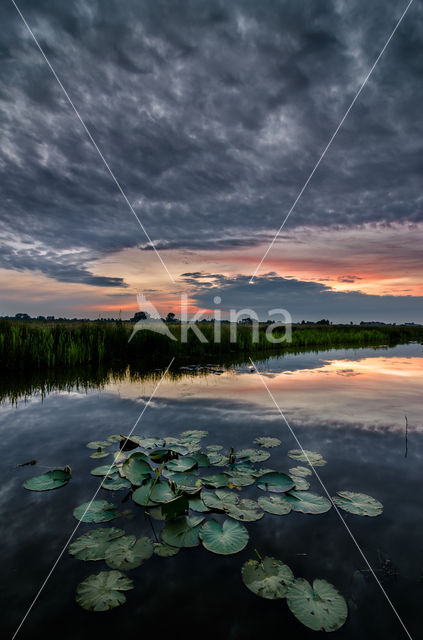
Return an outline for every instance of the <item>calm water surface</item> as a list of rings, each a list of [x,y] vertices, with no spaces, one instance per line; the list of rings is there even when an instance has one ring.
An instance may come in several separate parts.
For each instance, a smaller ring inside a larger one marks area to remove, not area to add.
[[[345,518],[413,638],[421,638],[421,604],[423,597],[423,520],[422,497],[423,465],[423,346],[411,344],[388,349],[336,350],[312,354],[288,355],[258,363],[273,394],[304,448],[321,453],[329,463],[318,471],[331,494],[344,489],[368,493],[384,503],[384,515],[374,519],[345,514]],[[271,555],[288,563],[296,576],[327,579],[339,589],[348,602],[349,617],[344,627],[334,635],[342,640],[407,637],[376,582],[363,571],[365,564],[333,509],[324,515],[290,514],[286,516],[265,515],[261,521],[247,524],[251,541],[243,552],[223,558],[199,548],[184,550],[170,560],[154,557],[128,575],[136,581],[125,605],[106,613],[87,613],[74,602],[75,586],[88,575],[108,569],[104,562],[88,563],[72,559],[66,551],[17,637],[25,638],[135,638],[164,634],[176,639],[193,635],[241,640],[272,637],[308,639],[317,635],[296,621],[283,601],[266,601],[250,593],[241,582],[240,567],[258,549],[262,556]],[[87,391],[54,391],[44,398],[36,393],[16,404],[4,401],[0,407],[2,453],[0,505],[3,548],[1,577],[3,637],[11,637],[77,522],[71,512],[76,505],[91,500],[99,481],[88,472],[109,459],[91,460],[85,443],[116,433],[129,433],[157,381],[131,382],[129,378]],[[217,443],[238,448],[250,447],[258,435],[278,436],[282,443],[263,466],[286,471],[297,464],[287,457],[287,450],[298,447],[257,376],[246,365],[221,374],[164,380],[135,433],[153,436],[177,435],[182,430],[196,427],[210,431],[203,444]],[[65,488],[45,493],[28,492],[21,487],[26,478],[43,472],[41,465],[61,467],[70,464],[74,477]],[[130,500],[123,506],[137,513],[136,519],[117,518],[113,524],[139,536],[151,535],[151,528]],[[99,497],[119,505],[124,493],[101,490]],[[394,565],[396,576],[385,575],[380,566],[387,559]],[[17,464],[36,458],[39,466],[18,468]],[[316,480],[312,478],[310,490],[323,493]],[[409,423],[407,456],[405,437],[405,414]],[[254,498],[263,492],[253,487],[246,491]],[[77,536],[94,526],[81,524]]]

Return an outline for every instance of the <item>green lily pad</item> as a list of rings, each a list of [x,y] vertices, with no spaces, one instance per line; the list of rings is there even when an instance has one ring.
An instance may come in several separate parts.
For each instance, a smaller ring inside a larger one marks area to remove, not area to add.
[[[150,454],[150,457],[153,462],[160,464],[176,457],[178,455],[169,448],[161,448],[153,450]]]
[[[261,476],[258,481],[258,486],[261,490],[279,493],[283,493],[292,489],[295,485],[291,477],[285,474],[277,472],[271,472]]]
[[[168,446],[169,450],[173,452],[183,456],[189,453],[189,449],[187,446],[180,444],[173,444],[175,445]]]
[[[65,470],[55,469],[38,476],[32,477],[25,482],[23,486],[27,489],[33,491],[44,491],[56,489],[66,485],[69,481],[71,477],[71,473]]]
[[[135,436],[129,437],[131,436],[121,436],[121,437],[119,445],[119,449],[122,451],[130,451],[140,446],[139,438]]]
[[[291,491],[285,496],[291,504],[293,510],[307,514],[321,514],[329,511],[332,505],[330,501],[324,497],[314,493],[306,491]]]
[[[206,506],[201,497],[190,497],[189,500],[189,508],[194,511],[197,512],[202,513],[206,513],[210,511],[210,509]]]
[[[114,452],[113,451],[114,459],[114,464],[116,465],[120,465],[125,462],[125,461],[127,458],[125,454],[119,450]]]
[[[291,475],[291,477],[295,485],[295,490],[300,491],[307,491],[310,487],[310,483],[304,477],[300,476]]]
[[[190,439],[191,438],[200,440],[208,435],[208,431],[204,430],[186,430],[180,434],[182,437],[186,439],[186,438]]]
[[[94,561],[103,560],[105,557],[105,553],[111,541],[125,535],[125,531],[115,527],[108,528],[94,529],[79,537],[71,544],[69,546],[68,550],[69,554],[80,560],[89,561]]]
[[[183,457],[176,459],[170,460],[166,465],[169,471],[178,472],[183,473],[181,472],[186,472],[191,470],[198,465],[195,459],[191,457]]]
[[[312,587],[306,579],[298,578],[291,584],[286,597],[288,606],[292,612],[301,623],[315,631],[323,631],[330,632],[335,631],[342,627],[346,620],[348,613],[347,605],[343,597],[334,586],[324,580],[315,579]]]
[[[96,476],[98,476],[115,475],[119,468],[113,465],[112,466],[108,465],[103,465],[95,468],[90,471],[91,475]]]
[[[217,452],[222,450],[223,448],[223,446],[221,445],[207,445],[206,448],[208,451],[213,452]]]
[[[302,466],[298,466],[293,468],[289,469],[289,474],[298,477],[307,477],[313,474],[312,470],[307,467]]]
[[[201,497],[204,504],[210,509],[221,511],[225,511],[229,506],[237,503],[239,499],[237,495],[229,491],[218,490],[214,493],[209,491],[202,491]]]
[[[121,592],[133,589],[133,581],[119,571],[109,571],[89,576],[78,585],[76,593],[76,601],[82,608],[92,611],[105,611],[126,603],[126,596]]]
[[[117,473],[113,474],[109,474],[102,482],[101,486],[105,489],[114,491],[116,490],[127,489],[131,487],[131,483],[127,479],[123,478]]]
[[[113,520],[117,517],[115,505],[103,500],[97,500],[90,503],[84,503],[75,508],[73,512],[74,517],[81,522],[92,523],[92,522],[96,523],[105,522]]]
[[[310,464],[312,466],[323,466],[327,463],[320,454],[311,451],[298,449],[296,450],[290,450],[287,455],[292,459],[302,462]]]
[[[201,527],[200,536],[203,545],[207,550],[220,555],[228,555],[240,552],[248,544],[249,536],[247,529],[238,522],[231,520],[224,520],[222,524],[213,519],[208,521]]]
[[[214,474],[207,476],[202,477],[202,481],[204,485],[210,487],[215,488],[219,488],[227,486],[227,485],[230,480],[230,476],[226,474],[223,473],[219,474]]]
[[[226,514],[230,517],[238,521],[251,522],[259,520],[264,516],[264,513],[258,504],[258,503],[253,500],[249,499],[241,499],[239,503],[228,506],[226,510]]]
[[[196,461],[198,467],[207,467],[211,465],[208,455],[200,451],[198,452],[193,453],[191,457]]]
[[[85,446],[88,448],[97,450],[111,445],[111,441],[105,440],[107,441],[94,441],[90,442]]]
[[[340,508],[350,513],[363,516],[375,517],[381,515],[383,511],[383,505],[377,500],[365,494],[346,491],[339,491],[337,496],[332,498],[333,502]]]
[[[118,434],[113,434],[109,436],[106,439],[112,443],[118,442],[121,440],[121,436]]]
[[[278,446],[282,443],[281,442],[278,438],[270,437],[259,437],[254,440],[255,444],[256,444],[265,448],[273,448]]]
[[[149,538],[144,537],[137,540],[135,536],[123,536],[110,543],[106,550],[105,557],[107,565],[113,569],[119,569],[125,571],[135,568],[141,565],[143,561],[149,559],[153,553],[153,543]]]
[[[180,517],[166,524],[161,533],[162,541],[167,545],[180,548],[183,547],[194,547],[199,545],[199,533],[204,517],[200,516],[180,516]]]
[[[176,547],[173,547],[167,544],[163,543],[154,543],[154,554],[155,554],[161,557],[171,557],[175,555],[179,552],[180,548]]]
[[[252,462],[262,462],[270,458],[271,454],[267,451],[260,449],[244,449],[236,452],[235,453],[237,460],[242,459],[248,460]]]
[[[161,509],[162,513],[166,520],[172,519],[178,516],[188,514],[189,508],[189,503],[188,499],[186,495],[182,493],[166,503],[162,504]]]
[[[244,584],[255,594],[266,599],[280,599],[285,598],[289,588],[294,580],[294,575],[290,567],[272,557],[266,557],[261,561],[249,560],[243,565],[241,573]]]
[[[133,485],[138,486],[142,485],[145,480],[150,477],[152,469],[148,463],[144,460],[139,458],[136,454],[132,454],[122,465],[120,473]]]
[[[156,506],[169,501],[175,498],[175,494],[171,489],[167,482],[160,481],[156,482],[152,479],[151,479],[133,492],[132,497],[133,501],[142,506]]]
[[[90,458],[96,459],[103,458],[111,454],[110,453],[102,450],[100,450],[95,452],[90,455]]]
[[[249,486],[255,483],[256,479],[255,477],[247,473],[241,473],[235,474],[237,473],[230,472],[230,478],[227,486],[231,488],[234,487],[240,487]]]
[[[211,465],[216,466],[223,466],[229,463],[229,458],[225,456],[218,452],[210,452],[208,455],[209,461]]]
[[[258,498],[258,503],[261,508],[265,511],[271,514],[278,515],[284,515],[290,513],[292,509],[292,505],[285,495],[275,494],[277,495],[262,496]]]

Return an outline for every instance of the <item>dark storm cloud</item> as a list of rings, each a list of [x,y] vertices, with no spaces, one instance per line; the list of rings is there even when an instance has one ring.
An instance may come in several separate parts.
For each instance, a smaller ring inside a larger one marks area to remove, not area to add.
[[[19,5],[153,239],[162,247],[202,248],[248,245],[269,239],[286,213],[406,4],[339,0],[320,2],[190,1],[60,2],[22,0]],[[147,242],[97,155],[10,2],[1,7],[0,81],[1,123],[0,171],[2,195],[1,226],[22,242],[28,237],[56,251],[82,247],[92,258],[104,252]],[[290,220],[290,225],[357,224],[366,221],[423,220],[420,197],[422,121],[420,115],[423,90],[420,80],[423,67],[421,43],[423,10],[415,2]],[[38,268],[50,270],[40,258]],[[82,268],[77,254],[73,267]]]
[[[291,315],[294,322],[327,318],[334,322],[367,321],[404,322],[411,321],[423,323],[423,296],[388,296],[369,295],[358,292],[336,292],[326,285],[312,282],[283,278],[269,272],[262,277],[257,277],[253,285],[249,284],[249,277],[240,275],[232,278],[219,274],[186,274],[185,281],[191,288],[190,296],[200,308],[213,309],[217,308],[227,312],[231,310],[251,309],[261,319],[271,318],[278,321],[284,319],[279,315],[270,315],[269,310],[278,308],[286,309]],[[221,299],[221,303],[217,304],[213,300],[217,294]]]

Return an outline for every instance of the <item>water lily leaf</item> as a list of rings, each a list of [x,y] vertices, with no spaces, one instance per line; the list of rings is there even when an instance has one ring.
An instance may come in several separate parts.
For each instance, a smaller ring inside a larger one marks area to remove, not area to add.
[[[307,491],[310,487],[310,483],[304,477],[300,476],[291,475],[292,480],[295,484],[295,490],[300,491]]]
[[[267,448],[273,448],[278,446],[282,443],[281,442],[278,438],[270,437],[258,437],[253,441],[260,446]]]
[[[114,491],[114,490],[127,489],[131,487],[131,483],[127,479],[123,478],[117,473],[113,474],[109,474],[102,482],[102,488]]]
[[[111,445],[111,442],[106,440],[107,441],[94,441],[90,442],[85,446],[88,448],[98,450],[96,449],[101,449],[103,448]]]
[[[255,477],[247,473],[239,473],[229,472],[231,477],[228,485],[229,486],[231,485],[240,487],[249,486],[255,483],[256,479]]]
[[[203,491],[201,495],[203,503],[210,509],[221,511],[225,511],[228,507],[237,503],[239,499],[235,494],[229,491],[218,490],[214,493],[209,491]]]
[[[198,452],[193,453],[191,457],[196,461],[198,467],[207,467],[211,465],[208,455],[205,454],[200,451]]]
[[[90,471],[91,475],[95,476],[99,476],[114,475],[118,472],[118,467],[117,467],[113,465],[103,465],[93,469]]]
[[[202,513],[206,513],[210,511],[210,509],[206,506],[201,497],[190,497],[189,500],[189,508],[194,511],[197,512]]]
[[[249,499],[242,499],[236,504],[230,505],[226,508],[226,512],[228,516],[234,519],[239,521],[250,522],[256,521],[260,519],[264,516],[264,513],[258,504],[258,503],[253,500]]]
[[[214,474],[207,476],[202,477],[202,481],[204,485],[209,487],[216,488],[220,488],[226,486],[230,480],[230,476],[224,473],[219,474]]]
[[[118,442],[121,440],[121,436],[118,434],[113,434],[109,436],[106,439],[112,443]]]
[[[136,489],[132,495],[133,501],[142,506],[158,506],[175,498],[175,494],[171,489],[167,482],[157,481],[151,479],[137,489]]]
[[[159,464],[167,461],[173,458],[177,457],[177,454],[168,448],[159,448],[161,449],[156,449],[150,453],[150,457],[152,461]]]
[[[230,462],[229,457],[225,456],[226,455],[221,455],[219,458],[219,459],[214,458],[215,462],[214,460],[213,466],[222,467],[227,466],[229,463]]]
[[[103,451],[102,449],[91,454],[90,457],[94,459],[103,458],[111,454],[110,453],[110,452]]]
[[[189,452],[189,448],[187,446],[180,444],[174,444],[176,445],[168,446],[169,450],[180,455],[185,455]]]
[[[220,453],[211,451],[208,455],[209,460],[211,465],[215,466],[219,466],[223,465],[228,464],[229,460],[229,458],[225,456]]]
[[[305,450],[303,451],[299,449],[295,450],[290,450],[287,455],[292,459],[302,462],[310,464],[313,466],[323,466],[327,463],[320,454],[311,451]]]
[[[204,430],[186,430],[180,434],[183,438],[187,439],[196,439],[200,440],[208,435],[208,431]]]
[[[155,554],[161,557],[171,557],[175,555],[181,550],[177,547],[173,547],[164,543],[154,543],[154,554]]]
[[[140,436],[137,436],[133,438],[136,439],[140,446],[146,449],[152,449],[164,447],[165,443],[164,439]]]
[[[224,520],[222,524],[213,519],[208,521],[201,527],[200,536],[203,546],[208,550],[214,553],[222,555],[228,555],[237,553],[243,549],[248,544],[249,536],[247,529],[238,522],[231,520]]]
[[[339,491],[337,497],[332,498],[333,502],[340,508],[350,513],[358,515],[372,517],[381,515],[383,511],[383,505],[377,500],[365,494],[346,491]]]
[[[56,489],[66,485],[69,481],[71,477],[71,473],[65,470],[55,469],[38,476],[32,477],[25,482],[23,486],[27,489],[33,491],[44,491]]]
[[[166,465],[169,471],[180,472],[185,472],[191,470],[198,465],[195,459],[191,457],[182,457],[182,458],[170,460]]]
[[[347,605],[343,597],[334,586],[324,580],[315,579],[312,587],[306,579],[298,578],[291,584],[286,597],[288,606],[292,612],[302,624],[316,631],[323,631],[330,632],[338,630],[345,623],[348,613]]]
[[[126,571],[140,566],[144,560],[149,559],[153,553],[153,543],[149,538],[144,537],[137,540],[135,536],[122,536],[110,543],[106,550],[105,557],[107,565],[113,569],[118,569]]]
[[[90,531],[76,539],[71,545],[70,543],[68,550],[69,554],[80,560],[89,561],[94,561],[103,560],[105,557],[105,553],[111,541],[125,535],[125,531],[119,528],[112,527],[110,528],[105,528],[95,529]]]
[[[169,520],[176,517],[181,515],[188,514],[189,506],[189,501],[185,494],[181,494],[161,506],[161,511],[166,520]]]
[[[119,448],[122,451],[130,451],[140,446],[139,439],[135,436],[129,437],[131,436],[121,436],[121,438]]]
[[[208,451],[213,452],[217,452],[222,450],[223,448],[223,446],[221,445],[207,445],[206,448]]]
[[[238,460],[243,459],[248,460],[252,462],[262,462],[270,458],[271,454],[267,451],[259,449],[243,449],[235,453]]]
[[[312,470],[307,467],[299,466],[289,469],[289,474],[298,477],[307,477],[313,474]]]
[[[183,547],[196,547],[199,543],[199,533],[204,517],[200,516],[181,516],[176,519],[167,523],[161,533],[162,541],[167,545],[180,548]]]
[[[97,523],[111,521],[117,517],[115,504],[102,500],[95,501],[84,503],[75,508],[73,512],[74,517],[79,521],[88,523],[92,522]]]
[[[120,465],[125,462],[126,458],[127,459],[125,454],[123,452],[119,451],[115,451],[114,454],[114,464],[116,465]]]
[[[256,477],[260,477],[268,473],[276,473],[276,470],[269,468],[263,468],[255,470],[253,475]]]
[[[314,493],[305,491],[291,491],[285,496],[291,504],[293,510],[307,514],[321,514],[329,511],[332,505],[330,501],[324,497]]]
[[[150,477],[152,469],[146,461],[133,454],[123,463],[120,472],[132,485],[138,486],[142,485],[145,480]]]
[[[119,571],[109,571],[89,576],[78,585],[76,593],[76,601],[82,608],[92,611],[105,611],[126,603],[126,596],[121,592],[133,589],[133,581]]]
[[[291,584],[294,582],[294,575],[290,567],[272,557],[265,557],[262,561],[248,560],[243,566],[241,571],[242,579],[247,588],[257,595],[266,599],[281,599],[285,597]]]
[[[269,513],[276,515],[284,515],[290,513],[292,509],[292,505],[285,495],[275,494],[277,495],[262,496],[258,498],[258,503],[263,510]]]
[[[291,477],[285,474],[277,472],[270,472],[261,476],[258,481],[258,487],[263,490],[272,492],[281,493],[288,491],[295,486],[293,481]]]

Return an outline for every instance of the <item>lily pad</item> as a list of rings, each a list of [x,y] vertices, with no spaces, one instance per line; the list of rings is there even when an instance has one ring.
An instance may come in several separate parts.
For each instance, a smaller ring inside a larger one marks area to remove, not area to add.
[[[176,459],[170,460],[166,465],[169,471],[180,472],[184,472],[192,470],[193,468],[197,466],[197,461],[192,457],[183,457]]]
[[[228,483],[228,487],[240,487],[249,486],[255,483],[256,479],[255,477],[247,473],[236,473],[230,472],[230,478]]]
[[[242,450],[235,452],[236,457],[239,461],[239,459],[243,459],[248,460],[252,462],[262,462],[269,459],[271,454],[267,451],[260,449],[242,449]]]
[[[223,446],[221,445],[207,445],[206,448],[208,451],[213,452],[217,452],[222,450],[223,448]]]
[[[69,481],[71,477],[71,473],[65,470],[55,469],[29,479],[22,485],[27,489],[33,491],[46,491],[56,489],[66,485]]]
[[[99,500],[81,504],[73,510],[74,517],[81,522],[92,523],[96,523],[105,522],[113,520],[117,517],[115,505],[103,500]]]
[[[342,627],[346,620],[348,613],[347,605],[343,597],[334,586],[324,580],[315,579],[312,587],[306,579],[298,578],[291,585],[286,596],[288,607],[301,623],[315,631],[323,631],[330,632],[335,631]]]
[[[181,548],[182,547],[194,547],[199,545],[199,533],[204,517],[200,516],[180,516],[180,517],[166,524],[161,533],[162,541],[170,546]]]
[[[210,509],[206,506],[201,497],[190,497],[189,500],[189,508],[194,511],[197,512],[201,513],[205,513],[210,511]]]
[[[135,436],[129,437],[131,436],[121,436],[119,447],[120,451],[130,451],[140,446],[139,438]]]
[[[169,501],[175,498],[175,494],[171,489],[167,482],[160,481],[156,482],[152,479],[151,479],[133,492],[132,497],[133,501],[142,506],[156,506]]]
[[[107,528],[94,529],[79,537],[71,544],[69,546],[68,550],[69,554],[80,560],[89,561],[94,561],[103,560],[105,557],[105,553],[111,541],[125,535],[125,531],[115,527]]]
[[[201,478],[194,474],[189,472],[185,473],[171,472],[164,470],[163,475],[171,482],[175,483],[177,490],[189,494],[194,494],[198,493],[201,489],[202,483]]]
[[[310,464],[312,466],[323,466],[327,463],[320,454],[307,450],[295,449],[297,450],[290,450],[287,455],[292,459],[302,462]]]
[[[118,471],[118,467],[117,467],[113,465],[112,466],[108,465],[103,465],[95,468],[90,471],[91,475],[95,476],[99,476],[113,475]]]
[[[247,529],[238,522],[231,520],[224,520],[222,524],[213,519],[208,521],[201,527],[200,536],[203,545],[207,550],[220,555],[228,555],[240,552],[248,544],[249,536]]]
[[[307,477],[313,474],[312,470],[307,467],[302,466],[298,466],[293,468],[289,469],[289,474],[298,477]]]
[[[135,568],[141,565],[143,561],[149,559],[153,553],[153,543],[149,538],[144,537],[137,540],[135,536],[123,536],[110,543],[106,550],[105,557],[107,565],[113,569],[119,569],[125,571]]]
[[[171,557],[175,555],[179,552],[180,548],[176,547],[173,547],[167,544],[163,543],[154,543],[153,548],[154,546],[154,554],[155,554],[161,557]]]
[[[261,476],[258,481],[258,486],[261,490],[279,493],[283,493],[288,491],[294,487],[295,485],[291,477],[285,474],[277,472],[271,472]]]
[[[97,450],[111,445],[111,442],[106,440],[107,441],[94,441],[90,442],[86,445],[87,447],[88,448]]]
[[[110,453],[102,450],[100,450],[95,452],[90,455],[90,458],[96,459],[103,458],[111,454]]]
[[[270,557],[266,557],[261,561],[249,560],[243,565],[241,573],[243,582],[252,592],[261,597],[272,600],[285,598],[289,588],[294,580],[294,575],[291,569],[286,565],[277,559]]]
[[[373,517],[381,515],[383,511],[383,506],[379,501],[372,497],[365,494],[346,491],[339,491],[337,497],[332,498],[333,502],[340,508],[350,513],[363,516]]]
[[[179,434],[184,438],[192,439],[196,439],[200,440],[208,435],[208,431],[204,430],[187,430]]]
[[[193,453],[191,457],[196,461],[198,467],[207,467],[211,465],[208,455],[200,451],[198,452]]]
[[[103,480],[101,486],[105,489],[115,491],[113,490],[127,489],[131,487],[131,483],[126,479],[121,477],[118,473],[113,473],[115,474],[111,474]]]
[[[295,485],[295,490],[300,491],[307,491],[310,487],[310,483],[304,477],[300,476],[291,475],[291,477]]]
[[[207,476],[202,477],[202,481],[204,485],[214,488],[219,488],[227,486],[227,485],[230,480],[230,476],[226,474],[222,473],[220,474],[214,474]]]
[[[152,469],[148,463],[144,460],[133,454],[122,465],[120,473],[128,480],[129,480],[132,485],[139,486],[148,478],[150,477]]]
[[[216,466],[220,466],[228,464],[229,460],[229,458],[225,456],[218,452],[213,452],[213,451],[208,454],[209,461],[211,465]]]
[[[307,514],[321,514],[329,511],[332,505],[330,501],[324,497],[314,493],[306,491],[291,491],[285,496],[291,504],[293,510]]]
[[[78,585],[76,593],[76,601],[82,608],[92,611],[105,611],[126,603],[126,596],[121,592],[133,589],[133,581],[119,571],[109,571],[89,576]]]
[[[228,506],[226,510],[227,515],[232,518],[239,521],[250,522],[256,521],[261,519],[264,515],[263,511],[258,504],[258,503],[253,500],[249,499],[241,499],[239,503]]]
[[[188,514],[189,508],[189,503],[188,499],[186,495],[182,493],[183,494],[178,495],[171,500],[161,505],[161,509],[162,513],[166,520],[172,519],[178,516]]]
[[[203,503],[210,509],[221,511],[225,511],[229,507],[237,503],[239,499],[235,494],[229,491],[217,490],[216,492],[204,491],[201,493]]]
[[[278,438],[270,437],[259,437],[254,440],[255,444],[256,444],[265,448],[273,448],[278,446],[282,443],[281,442]]]
[[[278,515],[284,515],[290,513],[292,509],[291,503],[285,495],[275,494],[277,495],[262,496],[258,498],[258,503],[261,508],[265,511],[271,514]]]

